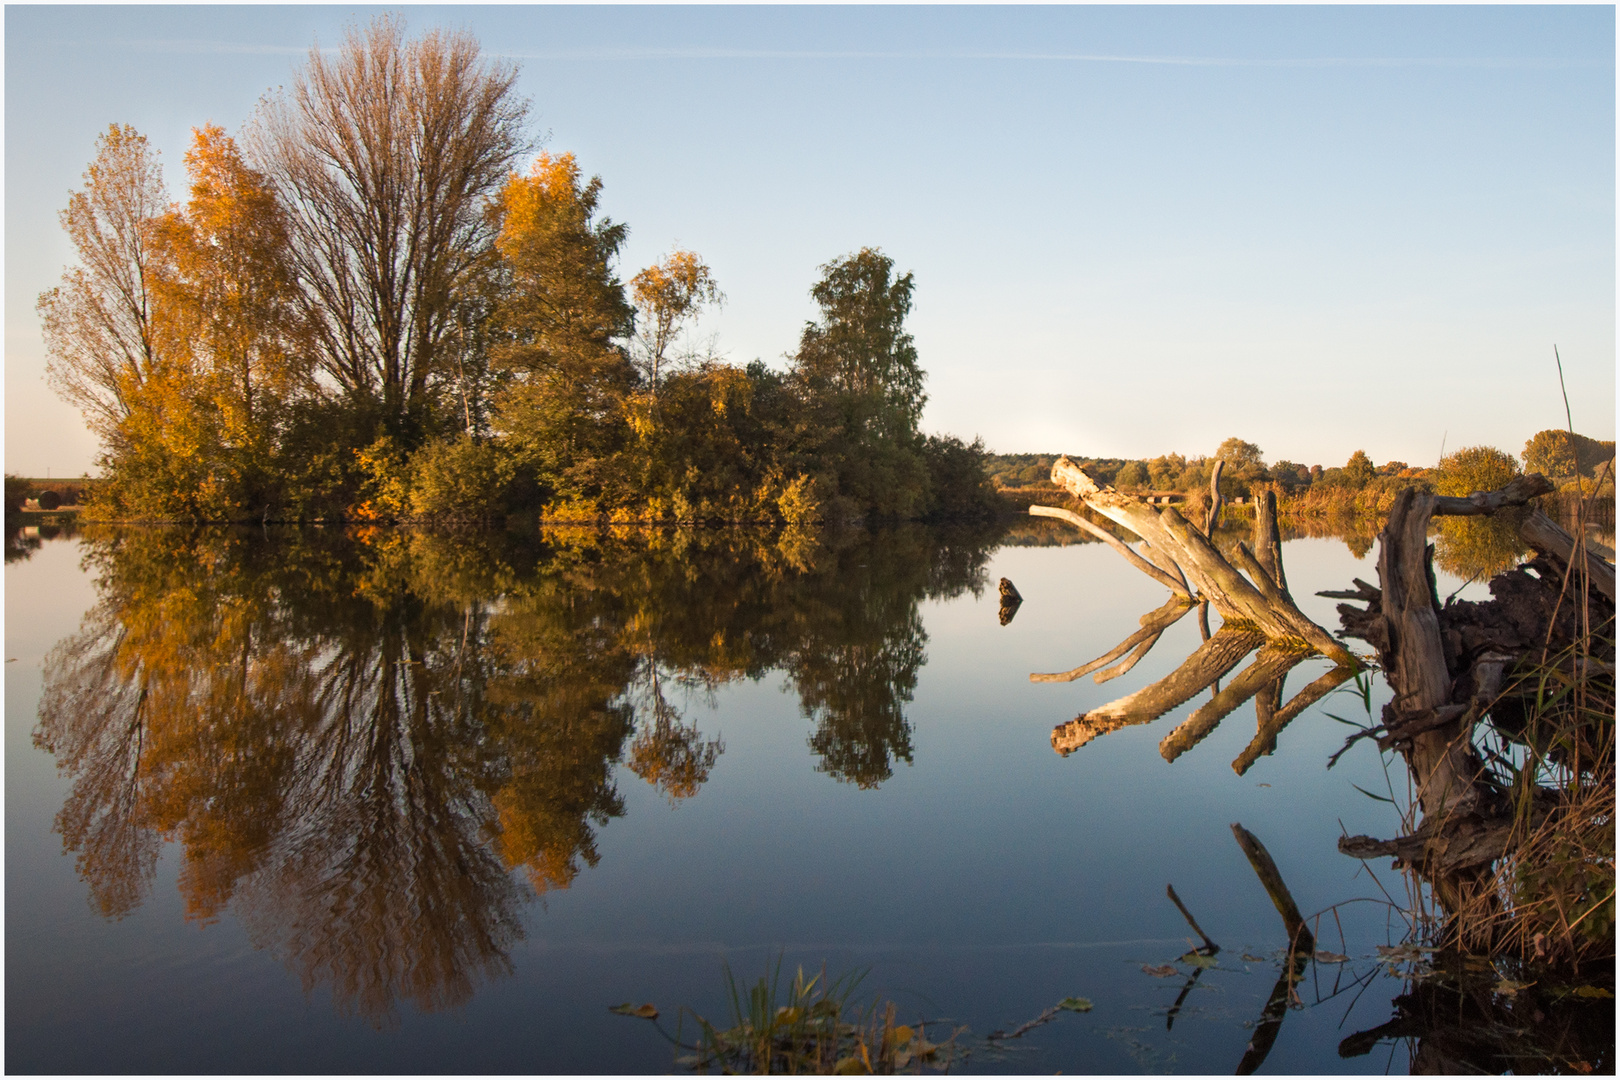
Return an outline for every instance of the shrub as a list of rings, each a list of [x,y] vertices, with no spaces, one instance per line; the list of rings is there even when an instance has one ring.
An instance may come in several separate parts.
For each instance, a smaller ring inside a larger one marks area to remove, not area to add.
[[[21,509],[25,501],[31,496],[33,488],[31,483],[27,479],[6,473],[5,478],[4,509],[6,514],[15,513]]]
[[[1522,509],[1505,511],[1488,517],[1447,517],[1439,521],[1440,534],[1436,547],[1435,562],[1449,572],[1465,578],[1487,577],[1514,567],[1525,549],[1517,531],[1525,513]],[[1513,455],[1492,447],[1476,446],[1462,449],[1441,459],[1433,477],[1436,493],[1448,496],[1465,496],[1474,492],[1500,489],[1522,473]]]
[[[409,514],[416,519],[487,521],[501,515],[506,508],[516,470],[512,457],[494,444],[475,441],[463,434],[453,439],[432,441],[420,448],[410,461]]]

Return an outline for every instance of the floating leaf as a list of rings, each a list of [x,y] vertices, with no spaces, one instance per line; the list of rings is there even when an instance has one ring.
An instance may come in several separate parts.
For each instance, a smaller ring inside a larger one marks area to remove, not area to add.
[[[1583,985],[1572,990],[1574,996],[1586,998],[1614,998],[1614,993],[1608,990],[1594,985]]]
[[[658,1010],[651,1004],[635,1006],[628,1001],[619,1005],[610,1007],[610,1011],[617,1014],[652,1020],[656,1020],[659,1015]]]
[[[1399,961],[1420,959],[1424,953],[1431,953],[1437,950],[1433,947],[1411,944],[1403,944],[1398,946],[1390,946],[1380,945],[1376,947],[1380,956],[1387,959]]]
[[[1323,950],[1320,950],[1315,953],[1315,960],[1321,963],[1338,964],[1347,962],[1349,958],[1348,956]]]
[[[1178,958],[1180,962],[1187,963],[1201,969],[1207,969],[1215,967],[1218,961],[1212,956],[1205,955],[1195,950]]]
[[[1178,969],[1171,965],[1167,965],[1152,966],[1143,964],[1142,967],[1143,972],[1157,978],[1165,978],[1174,976],[1179,974]]]
[[[913,1036],[913,1031],[908,1025],[898,1025],[893,1030],[893,1039],[894,1045],[899,1046],[910,1042]]]
[[[1253,963],[1265,963],[1267,958],[1253,955],[1245,952],[1240,957],[1243,961]]]
[[[1495,985],[1495,992],[1508,995],[1515,995],[1519,992],[1532,986],[1533,982],[1519,982],[1504,978]]]
[[[1057,1003],[1057,1008],[1082,1013],[1092,1011],[1093,1005],[1089,999],[1078,997],[1066,997]]]

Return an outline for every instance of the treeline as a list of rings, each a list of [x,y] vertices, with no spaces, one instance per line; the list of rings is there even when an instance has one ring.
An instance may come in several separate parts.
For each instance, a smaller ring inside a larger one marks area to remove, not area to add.
[[[600,213],[601,179],[585,177],[572,154],[539,153],[526,173],[516,170],[534,149],[513,65],[486,60],[470,35],[435,30],[409,41],[395,18],[350,31],[336,51],[313,51],[287,91],[267,99],[239,142],[215,125],[198,128],[185,159],[190,199],[170,205],[155,152],[132,127],[112,125],[61,218],[80,260],[39,302],[52,386],[81,409],[104,446],[91,514],[115,520],[470,520],[528,511],[556,520],[790,521],[983,515],[994,506],[979,444],[919,432],[925,376],[906,325],[915,282],[875,249],[829,261],[811,292],[819,308],[785,370],[726,364],[693,342],[698,315],[724,300],[713,273],[697,254],[679,250],[622,282],[615,267],[629,230]]]
[[[1188,458],[1175,453],[1142,460],[1069,456],[1099,481],[1133,493],[1192,493],[1207,490],[1216,460],[1223,462],[1220,486],[1223,497],[1248,497],[1268,487],[1284,497],[1315,497],[1319,501],[1367,492],[1376,497],[1409,485],[1432,490],[1478,481],[1482,485],[1449,495],[1489,489],[1522,472],[1539,472],[1563,486],[1574,486],[1578,480],[1595,481],[1613,487],[1615,444],[1560,430],[1545,430],[1528,439],[1521,457],[1493,447],[1469,447],[1444,456],[1435,468],[1413,467],[1399,460],[1376,465],[1364,450],[1356,450],[1343,466],[1326,468],[1283,460],[1267,465],[1259,446],[1236,437],[1225,440],[1213,455]],[[998,490],[1051,486],[1050,471],[1059,454],[988,454],[985,468]],[[1583,488],[1590,495],[1595,486],[1588,481]]]

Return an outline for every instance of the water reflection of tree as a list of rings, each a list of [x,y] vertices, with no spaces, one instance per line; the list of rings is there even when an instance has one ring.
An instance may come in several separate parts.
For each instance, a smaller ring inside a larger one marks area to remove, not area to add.
[[[480,981],[506,972],[525,892],[564,888],[599,858],[595,832],[626,810],[613,778],[618,761],[673,799],[695,795],[724,750],[670,704],[668,683],[707,689],[783,667],[795,679],[826,772],[869,787],[912,753],[905,711],[924,655],[918,599],[979,586],[985,547],[915,530],[823,544],[671,534],[549,536],[547,543],[387,532],[352,538],[332,530],[282,535],[140,531],[94,535],[85,546],[101,595],[80,629],[49,657],[36,740],[74,781],[57,823],[100,912],[116,918],[138,906],[152,879],[161,837],[181,843],[180,887],[189,917],[206,922],[235,909],[257,944],[278,954],[309,988],[328,987],[339,1006],[384,1023],[402,999],[427,1010],[465,1002]]]

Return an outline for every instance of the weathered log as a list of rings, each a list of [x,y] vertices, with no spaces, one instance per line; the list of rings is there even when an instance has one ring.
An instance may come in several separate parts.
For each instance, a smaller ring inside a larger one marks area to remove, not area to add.
[[[1165,630],[1191,610],[1191,605],[1173,597],[1158,609],[1141,617],[1139,630],[1103,655],[1088,663],[1063,673],[1031,673],[1030,682],[1070,682],[1107,665],[1137,647],[1145,644],[1149,648]],[[1138,650],[1145,655],[1146,648]],[[1141,658],[1137,656],[1130,663]]]
[[[1053,464],[1052,479],[1096,512],[1143,538],[1151,548],[1173,560],[1189,585],[1214,604],[1225,620],[1237,619],[1252,622],[1269,638],[1298,638],[1339,663],[1355,666],[1354,657],[1340,644],[1298,611],[1291,601],[1280,609],[1226,561],[1215,546],[1172,506],[1157,513],[1143,503],[1097,483],[1067,457],[1061,457]]]
[[[1116,664],[1095,673],[1092,678],[1095,683],[1101,684],[1126,674],[1155,646],[1162,635],[1160,631],[1140,643],[1130,655]]]
[[[1519,529],[1520,538],[1540,554],[1553,556],[1566,567],[1574,563],[1579,567],[1583,567],[1591,586],[1614,604],[1616,599],[1616,568],[1582,546],[1580,562],[1575,559],[1575,540],[1570,534],[1540,511],[1536,511],[1528,516]]]
[[[1390,705],[1396,716],[1413,716],[1449,704],[1451,681],[1445,661],[1437,614],[1439,606],[1434,584],[1426,533],[1436,497],[1408,487],[1397,494],[1381,537],[1378,565],[1382,589],[1381,614],[1390,651],[1381,657],[1396,699]],[[1472,810],[1480,798],[1474,783],[1481,766],[1460,723],[1454,722],[1415,736],[1407,759],[1416,783],[1419,804],[1426,818]]]
[[[1282,648],[1269,643],[1261,647],[1252,664],[1241,672],[1209,702],[1202,706],[1167,735],[1159,745],[1160,754],[1170,763],[1208,736],[1224,718],[1307,657],[1303,651]]]
[[[1225,618],[1247,619],[1259,626],[1268,637],[1276,639],[1296,638],[1338,663],[1353,667],[1357,664],[1346,648],[1303,614],[1286,594],[1276,589],[1269,595],[1247,580],[1174,509],[1168,507],[1164,514],[1166,530],[1181,544],[1191,563],[1187,568],[1189,577],[1210,594],[1210,599]],[[1239,550],[1253,561],[1246,548],[1240,546]]]
[[[1056,727],[1052,734],[1052,746],[1057,753],[1065,757],[1100,735],[1125,727],[1149,722],[1191,699],[1233,668],[1246,656],[1265,641],[1264,635],[1251,627],[1228,622],[1173,672],[1153,684]]]
[[[1378,840],[1364,835],[1341,837],[1338,843],[1339,852],[1361,860],[1390,856],[1429,875],[1444,876],[1489,865],[1504,854],[1514,837],[1527,835],[1535,831],[1546,818],[1547,808],[1539,806],[1524,823],[1512,816],[1486,817],[1470,814],[1441,819],[1427,819],[1413,834],[1388,840]]]
[[[1295,718],[1311,705],[1353,676],[1354,670],[1342,666],[1335,666],[1301,690],[1294,698],[1275,712],[1266,723],[1262,725],[1249,745],[1231,765],[1239,776],[1244,775],[1260,757],[1271,752],[1278,734]]]
[[[1280,533],[1277,522],[1277,509],[1275,493],[1269,489],[1262,492],[1256,502],[1254,529],[1254,555],[1276,585],[1286,593],[1288,588],[1282,562]]]
[[[1294,994],[1294,985],[1302,979],[1315,950],[1314,939],[1273,860],[1260,840],[1237,823],[1233,823],[1230,829],[1283,920],[1289,939],[1289,952],[1235,1072],[1238,1076],[1253,1074],[1264,1062],[1273,1046]]]
[[[1032,504],[1028,509],[1029,515],[1053,518],[1065,521],[1096,537],[1115,549],[1132,565],[1168,588],[1175,594],[1191,601],[1191,591],[1185,581],[1174,576],[1140,556],[1111,533],[1080,515],[1066,509]]]
[[[1463,497],[1434,496],[1433,514],[1446,516],[1488,516],[1506,508],[1526,505],[1531,499],[1552,492],[1555,487],[1540,473],[1530,473],[1515,479],[1501,489],[1485,492],[1476,492]]]
[[[1213,463],[1210,480],[1210,503],[1206,516],[1204,532],[1207,537],[1212,537],[1219,518],[1222,507],[1222,497],[1220,492],[1219,483],[1225,464],[1225,460],[1217,458]]]

